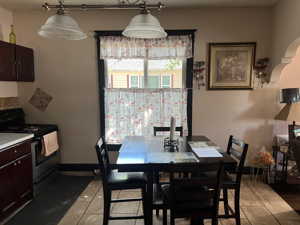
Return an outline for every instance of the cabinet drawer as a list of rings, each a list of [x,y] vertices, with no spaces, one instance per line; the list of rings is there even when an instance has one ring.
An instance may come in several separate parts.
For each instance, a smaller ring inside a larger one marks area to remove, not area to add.
[[[22,144],[14,146],[1,152],[0,153],[0,166],[2,166],[7,163],[16,159],[22,156],[31,152],[31,146],[29,142],[27,142]]]

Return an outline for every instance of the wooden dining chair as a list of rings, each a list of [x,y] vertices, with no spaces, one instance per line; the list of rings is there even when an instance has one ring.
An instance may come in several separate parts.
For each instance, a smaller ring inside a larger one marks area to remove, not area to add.
[[[158,133],[161,132],[165,133],[170,132],[171,128],[169,127],[159,127],[155,126],[153,127],[154,135],[155,136],[157,136]],[[154,181],[156,185],[156,188],[160,189],[160,174],[158,173],[156,173],[152,176],[154,177]],[[181,126],[179,127],[175,127],[175,131],[179,133],[182,138],[183,134],[183,127]],[[162,209],[161,204],[157,204],[156,211],[156,215],[159,216],[159,210]]]
[[[111,203],[115,203],[137,201],[142,201],[143,205],[144,213],[145,211],[145,201],[146,183],[146,179],[143,173],[135,172],[128,172],[130,173],[123,172],[119,172],[116,170],[111,169],[108,153],[106,149],[106,144],[104,143],[102,138],[100,138],[95,147],[99,163],[99,167],[102,177],[103,190],[104,200],[104,206],[103,225],[108,225],[108,220],[118,220],[141,219],[146,219],[145,215],[139,216],[122,216],[114,217],[110,216],[110,209]],[[141,189],[142,194],[142,198],[124,199],[112,199],[112,190],[126,190],[128,189]]]
[[[241,181],[244,169],[244,166],[247,154],[248,149],[248,145],[243,141],[239,140],[235,138],[231,135],[228,142],[227,153],[231,156],[236,160],[238,164],[236,170],[237,171],[226,171],[224,175],[224,179],[222,187],[223,197],[219,200],[224,202],[224,209],[225,215],[219,215],[219,218],[235,218],[236,222],[236,225],[241,225],[240,218],[240,191]],[[228,202],[228,190],[234,190],[234,211],[230,206]]]
[[[167,215],[167,209],[170,208],[170,219],[171,225],[175,225],[175,218],[191,218],[191,224],[203,224],[204,219],[212,219],[212,225],[218,225],[218,213],[220,190],[223,178],[223,162],[218,163],[209,163],[204,166],[197,163],[174,164],[168,171],[170,175],[170,184],[162,186],[164,199],[164,203],[167,207],[163,209],[164,225],[166,225],[167,219],[165,218]],[[198,173],[209,172],[211,176],[207,177],[204,176],[200,177],[193,176],[185,177],[180,176],[176,177],[175,175],[182,172],[191,174],[192,173]]]
[[[160,132],[170,132],[170,127],[157,127],[155,126],[153,127],[154,131],[154,136],[157,136],[157,133]],[[177,132],[179,132],[181,137],[183,136],[183,128],[181,125],[180,127],[176,127],[175,130]]]

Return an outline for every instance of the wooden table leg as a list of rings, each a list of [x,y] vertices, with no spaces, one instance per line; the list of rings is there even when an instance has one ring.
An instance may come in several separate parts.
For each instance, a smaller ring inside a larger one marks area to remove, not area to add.
[[[147,194],[146,213],[147,221],[146,219],[147,225],[153,225],[153,171],[148,171],[147,174]]]

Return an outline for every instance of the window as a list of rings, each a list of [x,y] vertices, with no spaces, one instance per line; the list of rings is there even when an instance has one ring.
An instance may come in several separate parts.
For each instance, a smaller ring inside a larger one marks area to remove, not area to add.
[[[184,60],[174,59],[149,60],[137,59],[122,59],[118,60],[114,59],[106,59],[107,83],[106,87],[113,88],[144,88],[144,84],[147,84],[145,88],[183,88],[184,84],[183,80],[185,76],[184,73]]]
[[[122,32],[116,31],[96,31],[97,47],[99,60],[98,64],[99,68],[100,124],[101,135],[105,135],[105,138],[110,147],[116,146],[111,144],[120,144],[125,137],[134,135],[153,136],[153,126],[170,126],[170,117],[173,116],[176,120],[176,126],[183,126],[184,134],[191,134],[192,128],[192,88],[193,43],[195,30],[181,30],[179,31],[169,31],[169,36],[165,39],[159,40],[143,39],[133,40],[122,36]]]

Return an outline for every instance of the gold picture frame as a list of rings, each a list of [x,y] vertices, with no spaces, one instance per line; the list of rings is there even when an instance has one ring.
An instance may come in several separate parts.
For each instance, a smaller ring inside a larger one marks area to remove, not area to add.
[[[208,90],[249,90],[253,89],[253,66],[255,61],[256,47],[256,42],[250,42],[248,43],[209,43],[208,83]]]

